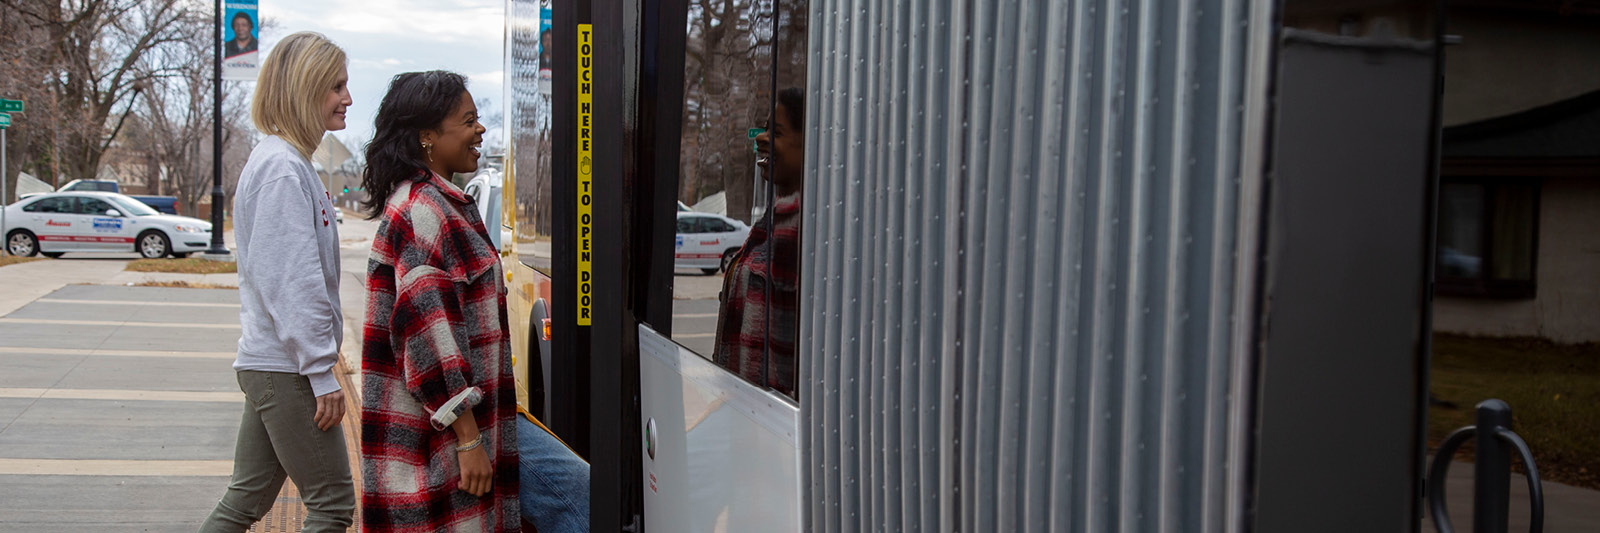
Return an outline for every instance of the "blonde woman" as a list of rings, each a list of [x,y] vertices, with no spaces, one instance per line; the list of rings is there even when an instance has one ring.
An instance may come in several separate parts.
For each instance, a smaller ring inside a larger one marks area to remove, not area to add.
[[[344,531],[352,524],[356,500],[340,421],[345,413],[345,397],[333,374],[342,340],[343,325],[339,298],[339,240],[332,201],[308,159],[326,131],[345,129],[345,110],[351,104],[344,51],[322,35],[303,31],[289,36],[277,44],[263,63],[251,109],[254,126],[269,136],[255,147],[241,174],[233,206],[240,287],[242,333],[233,367],[246,400],[235,452],[234,471],[226,493],[202,526],[201,532],[243,532],[270,510],[286,477],[294,479],[307,509],[303,532]]]

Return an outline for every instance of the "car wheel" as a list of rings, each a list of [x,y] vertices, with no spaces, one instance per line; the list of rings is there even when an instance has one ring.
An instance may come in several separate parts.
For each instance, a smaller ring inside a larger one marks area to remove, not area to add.
[[[721,270],[725,273],[730,272],[734,265],[733,264],[740,248],[733,248],[724,252],[721,262]]]
[[[30,232],[23,230],[17,230],[8,235],[6,242],[8,252],[14,256],[29,257],[36,255],[39,251],[39,246],[37,238]]]
[[[171,253],[170,243],[165,235],[158,231],[150,231],[140,235],[138,239],[138,251],[143,258],[148,259],[159,259],[164,257]]]
[[[719,268],[702,268],[701,270],[707,275],[714,275],[719,272]]]
[[[64,252],[41,252],[41,254],[49,258],[54,259],[62,257],[64,254]]]

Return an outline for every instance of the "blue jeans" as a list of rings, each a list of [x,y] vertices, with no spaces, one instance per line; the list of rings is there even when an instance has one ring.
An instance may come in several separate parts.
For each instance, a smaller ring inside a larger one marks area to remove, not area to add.
[[[548,432],[520,414],[516,417],[520,476],[519,506],[522,518],[537,527],[540,533],[585,533],[589,531],[590,466]]]

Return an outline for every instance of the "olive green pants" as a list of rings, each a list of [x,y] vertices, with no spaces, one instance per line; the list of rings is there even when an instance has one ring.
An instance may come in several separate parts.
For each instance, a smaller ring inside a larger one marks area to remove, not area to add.
[[[342,428],[338,424],[324,432],[317,428],[314,420],[316,401],[307,378],[297,374],[240,370],[236,376],[246,399],[236,447],[232,480],[225,494],[199,530],[203,533],[245,531],[269,512],[286,478],[294,479],[307,510],[303,532],[344,532],[352,523],[356,499]]]

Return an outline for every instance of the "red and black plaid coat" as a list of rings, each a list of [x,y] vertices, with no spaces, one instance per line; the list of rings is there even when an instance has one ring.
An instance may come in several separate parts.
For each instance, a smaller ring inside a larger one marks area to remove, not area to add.
[[[716,363],[754,383],[762,383],[764,374],[767,387],[796,398],[798,313],[800,213],[801,198],[797,194],[779,199],[770,211],[756,224],[725,275],[713,359]],[[772,230],[768,231],[769,216]]]
[[[426,180],[400,184],[385,207],[369,260],[367,284],[368,300],[363,349],[362,419],[363,532],[516,531],[521,527],[518,509],[518,467],[515,430],[515,387],[499,259],[469,198],[444,179],[434,175]],[[449,426],[466,410],[471,408],[493,468],[493,490],[479,498],[459,490],[458,440]]]

